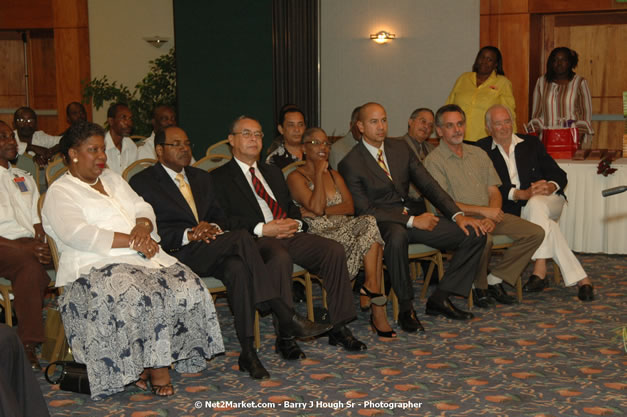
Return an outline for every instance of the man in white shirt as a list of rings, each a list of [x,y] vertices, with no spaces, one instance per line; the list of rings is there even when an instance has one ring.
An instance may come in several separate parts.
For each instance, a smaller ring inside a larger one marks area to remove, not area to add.
[[[513,119],[508,108],[501,105],[495,105],[486,112],[486,127],[491,135],[476,142],[489,156],[503,184],[499,188],[502,195],[503,211],[523,218],[542,227],[545,232],[545,239],[531,258],[535,261],[533,273],[522,289],[526,292],[538,292],[549,286],[546,277],[546,259],[551,258],[559,265],[566,286],[578,285],[578,298],[583,301],[592,301],[594,297],[592,282],[571,250],[557,223],[566,199],[564,189],[567,184],[567,175],[546,151],[543,145],[535,136],[513,134]]]
[[[450,319],[465,320],[473,318],[473,314],[459,309],[448,299],[452,294],[468,296],[486,241],[483,226],[475,218],[467,217],[427,171],[405,142],[397,140],[387,140],[388,123],[386,111],[380,104],[371,102],[361,107],[357,124],[363,138],[346,156],[340,163],[338,169],[352,194],[356,215],[370,214],[376,218],[382,237],[385,241],[384,256],[391,280],[392,287],[399,300],[399,324],[404,331],[413,333],[425,330],[416,316],[413,305],[414,291],[409,272],[408,243],[422,243],[435,248],[454,250],[455,254],[436,290],[427,300],[426,313],[430,315],[444,315]],[[440,217],[425,211],[424,206],[409,198],[409,183],[414,184],[419,190],[443,215]]]
[[[42,315],[43,297],[50,280],[44,266],[50,263],[51,259],[49,248],[45,241],[45,235],[37,211],[39,194],[34,180],[27,172],[12,166],[9,161],[15,159],[18,147],[13,133],[7,124],[0,121],[0,196],[0,253],[0,275],[11,281],[15,299],[13,304],[19,321],[18,333],[33,369],[41,369],[35,351],[37,345],[45,340]]]
[[[230,223],[219,203],[209,173],[203,170],[189,166],[191,158],[190,142],[185,132],[177,127],[172,126],[159,131],[155,137],[156,151],[160,162],[132,177],[130,183],[134,190],[154,207],[162,248],[187,265],[200,276],[215,276],[225,284],[229,303],[233,312],[236,332],[242,350],[238,362],[241,371],[248,371],[254,379],[269,378],[253,347],[255,309],[273,312],[277,329],[278,337],[311,337],[329,330],[330,326],[313,323],[297,314],[280,297],[280,280],[278,275],[266,267],[253,238],[244,230],[222,231],[231,229]]]
[[[348,351],[362,351],[367,349],[366,345],[355,338],[345,324],[355,318],[355,311],[344,249],[339,243],[306,232],[307,224],[302,222],[299,208],[293,202],[283,175],[279,168],[259,161],[262,146],[263,132],[257,119],[241,115],[230,127],[229,140],[234,158],[211,173],[220,203],[229,218],[232,230],[244,229],[257,238],[256,242],[267,267],[281,276],[281,297],[287,305],[292,306],[292,268],[295,263],[324,278],[323,283],[326,290],[329,310],[329,318],[333,328],[329,333],[329,345],[340,345]],[[284,358],[298,359],[306,357],[295,341],[277,337],[275,348]]]
[[[155,151],[154,139],[156,133],[170,126],[176,126],[176,114],[174,109],[171,105],[158,105],[153,111],[151,122],[153,127],[151,135],[144,140],[142,145],[138,147],[138,159],[157,159],[157,155]]]
[[[36,163],[41,166],[45,166],[50,159],[58,152],[58,146],[61,136],[53,136],[37,129],[37,115],[30,107],[20,107],[14,114],[13,124],[15,137],[18,145],[18,154],[23,154],[27,152],[32,155]]]
[[[109,129],[105,136],[105,140],[107,159],[107,164],[110,169],[120,174],[130,165],[138,159],[138,148],[130,137],[133,127],[132,113],[126,104],[120,103],[115,103],[109,107],[107,114],[107,120],[109,125]]]

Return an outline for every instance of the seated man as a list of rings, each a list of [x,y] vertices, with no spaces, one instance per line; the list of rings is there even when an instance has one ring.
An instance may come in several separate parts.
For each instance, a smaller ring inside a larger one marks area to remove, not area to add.
[[[463,143],[465,131],[465,114],[459,106],[452,104],[441,107],[436,114],[436,130],[443,142],[424,159],[426,168],[465,213],[480,219],[488,233],[488,239],[475,280],[474,301],[478,307],[487,308],[494,302],[513,304],[516,300],[507,294],[502,283],[503,279],[513,286],[529,262],[532,255],[542,241],[544,234],[542,228],[510,214],[504,214],[501,209],[502,201],[498,187],[501,183],[498,176],[485,152],[475,146]],[[493,266],[489,276],[487,272],[492,246],[492,234],[501,234],[509,236],[514,242],[497,265]]]
[[[466,216],[449,196],[430,175],[405,142],[397,140],[387,140],[387,116],[384,108],[376,103],[367,103],[361,107],[357,124],[362,135],[362,139],[339,164],[339,170],[352,194],[356,215],[370,214],[375,217],[385,244],[384,251],[384,261],[390,274],[392,287],[399,300],[399,324],[405,332],[425,331],[415,314],[412,301],[414,296],[413,285],[409,272],[408,243],[422,243],[440,249],[453,249],[455,253],[442,280],[427,302],[426,313],[430,315],[444,315],[452,319],[463,320],[473,318],[472,314],[457,308],[448,298],[453,294],[468,296],[481,256],[485,241],[483,226],[478,220]],[[408,196],[410,182],[444,214],[442,218],[427,212]]]
[[[258,162],[262,146],[263,133],[259,122],[251,117],[241,116],[233,122],[228,137],[234,158],[226,164],[211,172],[219,200],[231,222],[232,230],[244,229],[258,238],[256,242],[268,269],[279,275],[281,296],[287,305],[292,305],[291,279],[294,262],[322,278],[327,294],[330,321],[334,328],[329,333],[329,345],[339,345],[349,351],[366,350],[366,345],[355,338],[345,324],[355,318],[355,310],[344,249],[339,243],[322,237],[306,233],[307,225],[301,221],[300,211],[293,201],[282,173],[277,167]],[[304,358],[304,354],[293,341],[277,338],[276,350],[287,358]]]
[[[67,105],[66,109],[66,113],[67,123],[72,125],[80,121],[87,121],[87,115],[86,110],[83,104],[79,102],[72,102]]]
[[[259,379],[270,377],[258,358],[253,345],[253,331],[255,308],[263,312],[271,310],[276,318],[279,336],[285,339],[315,336],[329,330],[330,326],[315,324],[297,315],[279,296],[280,281],[276,275],[269,273],[252,238],[245,230],[223,231],[231,228],[220,206],[208,172],[189,166],[191,158],[190,142],[184,131],[177,127],[168,127],[155,135],[155,149],[159,163],[135,175],[130,182],[135,191],[154,207],[162,247],[201,276],[213,275],[224,282],[227,288],[227,296],[235,317],[236,332],[242,348],[238,363],[241,371],[248,371],[253,378]]]
[[[332,144],[331,150],[329,156],[329,166],[337,171],[338,164],[345,156],[357,143],[361,138],[361,134],[357,126],[357,122],[361,105],[352,110],[349,126],[349,130],[344,137],[341,138]]]
[[[58,152],[59,146],[60,136],[54,136],[37,129],[37,115],[30,107],[20,107],[14,114],[14,119],[13,124],[15,137],[18,145],[18,154],[21,155],[27,152],[32,155],[36,163],[41,166],[45,166],[52,157]]]
[[[532,136],[514,134],[512,118],[510,110],[503,106],[497,105],[490,108],[486,114],[486,127],[492,136],[479,140],[476,144],[487,152],[503,184],[499,188],[503,202],[503,210],[507,213],[519,216],[542,227],[545,232],[545,239],[532,257],[535,261],[533,273],[523,289],[528,292],[541,291],[548,286],[546,275],[546,258],[552,258],[559,265],[566,286],[579,285],[578,296],[581,301],[592,301],[594,298],[592,282],[571,250],[557,223],[566,200],[564,190],[567,184],[567,175],[546,151],[543,145],[536,137]]]
[[[136,145],[130,137],[133,127],[132,112],[126,104],[120,103],[115,103],[110,106],[107,112],[107,120],[109,128],[105,136],[105,140],[107,159],[107,166],[112,170],[120,175],[130,165],[138,159],[138,150]]]
[[[48,265],[51,260],[50,252],[45,240],[45,235],[37,211],[39,195],[34,179],[27,172],[12,166],[9,161],[16,159],[18,148],[14,134],[6,123],[0,121],[0,196],[0,275],[11,281],[15,299],[13,304],[19,321],[18,334],[24,346],[27,357],[34,369],[41,369],[36,354],[36,345],[45,341],[42,311],[44,294],[49,282],[49,278],[44,265]]]
[[[171,126],[176,126],[176,114],[174,108],[169,105],[159,105],[154,108],[151,121],[153,128],[151,135],[145,139],[142,145],[138,147],[138,159],[158,159],[155,151],[154,140],[155,136],[159,131]]]
[[[282,143],[267,156],[266,163],[277,166],[282,169],[291,163],[305,159],[302,149],[301,139],[303,134],[306,129],[305,117],[303,112],[297,106],[285,106],[281,111],[279,124],[277,128],[283,139]]]

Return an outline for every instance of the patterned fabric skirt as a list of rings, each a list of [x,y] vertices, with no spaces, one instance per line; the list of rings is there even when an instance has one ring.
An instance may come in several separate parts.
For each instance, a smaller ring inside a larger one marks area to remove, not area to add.
[[[196,274],[186,266],[177,263],[167,268],[153,269],[127,264],[112,264],[99,269],[92,268],[89,274],[83,275],[66,287],[59,304],[66,334],[76,361],[87,365],[92,399],[99,399],[124,390],[124,386],[138,380],[144,368],[174,366],[178,372],[198,372],[206,368],[206,360],[224,351],[222,337],[214,305],[207,291]]]
[[[343,215],[331,215],[303,219],[308,223],[309,227],[308,232],[333,240],[341,244],[345,249],[347,261],[347,267],[351,278],[355,277],[359,271],[363,263],[363,257],[375,242],[381,243],[382,247],[384,243],[380,234],[375,217],[368,215],[364,215],[356,217],[352,217]]]

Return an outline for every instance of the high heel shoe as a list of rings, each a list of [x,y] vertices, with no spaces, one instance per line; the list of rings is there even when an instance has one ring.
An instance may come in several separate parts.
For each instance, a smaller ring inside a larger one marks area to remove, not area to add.
[[[366,311],[370,309],[370,305],[373,304],[379,306],[384,306],[387,302],[387,298],[384,294],[370,292],[363,284],[359,292],[361,296],[365,296],[369,298],[369,302],[367,306],[360,306],[362,311]]]
[[[370,318],[370,325],[373,332],[376,332],[379,337],[386,338],[396,338],[397,336],[396,332],[394,330],[388,331],[382,331],[378,329],[374,323],[373,317],[371,313]]]

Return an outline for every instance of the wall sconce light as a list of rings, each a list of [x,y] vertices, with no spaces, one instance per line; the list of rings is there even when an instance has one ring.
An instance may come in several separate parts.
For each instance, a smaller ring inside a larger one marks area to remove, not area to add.
[[[145,37],[143,38],[146,42],[150,44],[156,48],[159,48],[169,41],[169,38],[166,38],[158,36],[153,36],[151,37]]]
[[[379,44],[384,44],[391,40],[395,39],[396,35],[385,31],[381,31],[375,34],[370,34],[370,39]]]

